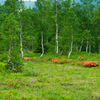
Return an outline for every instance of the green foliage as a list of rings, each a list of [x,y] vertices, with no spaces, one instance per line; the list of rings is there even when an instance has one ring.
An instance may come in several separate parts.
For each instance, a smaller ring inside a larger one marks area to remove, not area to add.
[[[37,73],[35,71],[27,70],[23,70],[23,73],[21,73],[25,76],[37,76]]]
[[[6,63],[4,63],[0,62],[0,72],[4,72],[6,68],[5,67]]]
[[[35,55],[35,54],[31,53],[28,52],[30,51],[38,54],[36,54],[37,55],[38,55],[43,52],[43,48],[44,48],[44,54],[49,53],[53,54],[52,55],[56,53],[56,43],[58,40],[58,47],[59,53],[58,55],[47,58],[47,60],[50,59],[54,58],[60,55],[60,54],[64,54],[68,55],[71,51],[72,55],[71,58],[78,57],[77,55],[81,56],[80,55],[80,52],[83,51],[89,52],[89,54],[92,52],[96,52],[100,53],[100,39],[99,41],[100,36],[99,31],[100,23],[100,10],[99,1],[96,1],[97,4],[94,5],[93,2],[95,0],[81,0],[81,3],[76,3],[75,0],[71,1],[72,0],[37,0],[35,3],[36,6],[33,8],[25,8],[24,4],[22,0],[6,0],[3,6],[0,5],[0,61],[9,62],[8,66],[15,66],[17,70],[21,70],[21,66],[23,66],[21,59],[21,54],[20,50],[22,49],[25,53],[24,57],[35,57]],[[64,63],[64,59],[58,62],[60,63]],[[44,61],[40,59],[36,61]],[[58,36],[57,35],[57,28],[58,30]],[[59,38],[57,40],[56,37],[57,37]],[[43,35],[43,40],[42,38]],[[30,54],[25,54],[28,53]],[[42,46],[43,43],[43,47]]]
[[[22,99],[31,100],[31,99],[35,100],[39,99],[40,100],[46,100],[50,99],[61,100],[67,99],[68,100],[85,100],[83,99],[92,100],[98,100],[100,99],[98,94],[99,94],[100,89],[98,88],[99,86],[100,80],[98,80],[98,77],[100,77],[99,71],[100,71],[99,65],[97,66],[99,67],[91,67],[93,68],[87,67],[83,67],[82,65],[72,64],[74,65],[71,64],[72,60],[74,63],[75,59],[76,61],[80,60],[76,58],[80,57],[78,56],[85,57],[90,61],[97,60],[97,58],[99,63],[100,63],[100,55],[96,54],[94,54],[88,55],[88,53],[82,52],[83,53],[75,54],[77,53],[72,53],[71,57],[71,61],[70,63],[62,64],[53,63],[49,62],[48,63],[48,58],[52,58],[56,57],[60,59],[64,59],[64,57],[64,56],[58,55],[51,55],[49,54],[43,55],[43,57],[39,58],[39,55],[36,56],[38,60],[38,58],[42,60],[42,63],[40,60],[38,61],[39,62],[30,60],[31,61],[24,61],[24,64],[22,72],[18,73],[13,73],[15,72],[9,73],[6,72],[4,75],[0,70],[0,99],[8,99],[12,100],[15,99],[17,100]],[[46,56],[47,60],[43,62],[43,58],[45,58]],[[2,64],[3,66],[6,64],[0,63],[0,67]],[[67,58],[67,56],[66,55],[65,58]],[[82,60],[84,59],[79,59]]]
[[[39,0],[35,2],[35,7],[33,8],[26,8],[23,1],[21,0],[6,0],[3,6],[0,5],[0,51],[4,52],[5,51],[3,50],[8,51],[10,46],[10,42],[11,42],[11,46],[15,45],[15,43],[17,43],[17,47],[20,43],[20,34],[21,32],[22,43],[22,47],[25,52],[29,51],[29,50],[34,52],[37,53],[41,53],[42,51],[41,41],[42,39],[41,37],[43,32],[43,41],[44,53],[56,53],[56,22],[58,25],[58,45],[59,53],[64,54],[68,54],[71,49],[71,42],[72,44],[72,52],[85,51],[87,47],[87,52],[100,52],[99,35],[99,26],[100,28],[99,21],[100,17],[99,16],[100,10],[99,1],[97,0],[95,6],[93,3],[94,0],[81,0],[81,3],[78,3],[74,0],[73,1],[69,0],[47,0]],[[56,9],[56,3],[57,5],[57,12]]]
[[[10,60],[10,62],[8,62],[8,65],[6,67],[11,69],[12,70],[17,72],[22,71],[23,65],[23,61],[21,57],[22,56],[16,55],[14,56],[13,54]],[[17,54],[17,53],[16,52],[16,54]]]
[[[8,56],[7,58],[8,52],[2,52],[4,53],[0,54],[0,61],[2,62],[4,62],[2,61],[7,62]]]
[[[1,27],[2,42],[5,44],[1,44],[4,50],[7,45],[6,51],[8,51],[8,55],[6,55],[6,58],[8,58],[8,65],[6,65],[6,67],[12,69],[14,71],[21,71],[21,68],[23,64],[21,60],[21,56],[19,55],[20,53],[20,46],[19,48],[20,42],[18,42],[19,40],[19,34],[18,33],[20,32],[19,23],[15,20],[15,16],[12,14],[11,14],[7,17],[6,18]],[[7,60],[3,58],[5,58],[5,56],[0,60]],[[6,53],[2,54],[5,55],[5,54]]]

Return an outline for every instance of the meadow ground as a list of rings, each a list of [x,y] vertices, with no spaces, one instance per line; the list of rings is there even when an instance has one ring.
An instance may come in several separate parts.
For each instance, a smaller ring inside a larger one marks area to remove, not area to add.
[[[85,67],[82,65],[78,65],[73,63],[69,63],[59,64],[52,62],[40,60],[36,60],[36,61],[31,60],[29,61],[24,61],[24,68],[22,72],[20,73],[6,72],[4,71],[0,72],[0,100],[100,100],[100,68],[99,66],[95,67]],[[99,62],[99,55],[95,55],[95,54],[88,56],[83,54],[82,56],[83,56],[88,60],[94,61],[94,60]],[[74,62],[78,60],[77,57],[80,55],[75,55],[71,57],[71,62]],[[47,56],[46,54],[44,57]]]

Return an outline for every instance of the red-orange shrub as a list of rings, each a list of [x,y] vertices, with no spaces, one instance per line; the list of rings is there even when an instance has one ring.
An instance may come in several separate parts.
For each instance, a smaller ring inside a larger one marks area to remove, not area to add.
[[[43,61],[46,61],[48,59],[45,57],[44,56]]]
[[[79,56],[77,59],[80,60],[86,60],[86,58],[84,57]]]
[[[79,65],[84,63],[82,62],[84,61],[76,61],[75,63]]]
[[[32,59],[29,57],[24,57],[24,58],[26,61]]]
[[[33,57],[33,60],[36,60],[37,58],[38,57]]]
[[[94,65],[94,67],[98,65],[99,64],[95,61],[84,61],[83,65],[84,63],[84,66],[93,67]]]

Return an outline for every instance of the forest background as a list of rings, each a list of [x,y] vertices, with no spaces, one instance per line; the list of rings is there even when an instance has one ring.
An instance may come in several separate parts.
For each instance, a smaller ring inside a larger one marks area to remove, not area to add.
[[[8,62],[10,62],[15,59],[16,60],[12,62],[16,62],[20,54],[21,54],[22,59],[24,56],[24,52],[31,51],[35,53],[40,53],[41,57],[45,53],[59,54],[63,54],[70,56],[72,52],[79,52],[83,51],[91,53],[96,53],[100,54],[100,34],[99,30],[100,22],[100,0],[80,0],[80,3],[78,3],[74,0],[38,0],[35,2],[35,6],[33,8],[29,8],[25,7],[25,3],[21,0],[6,0],[3,5],[0,5],[0,52],[3,57],[7,58]]]

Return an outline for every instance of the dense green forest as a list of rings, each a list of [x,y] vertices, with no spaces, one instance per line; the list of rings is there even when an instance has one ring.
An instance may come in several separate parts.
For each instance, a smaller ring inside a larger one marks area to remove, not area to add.
[[[0,100],[100,100],[100,84],[100,28],[100,0],[36,0],[34,8],[26,8],[24,0],[5,0],[4,4],[0,6]],[[33,4],[34,6],[34,1]]]
[[[9,62],[15,59],[14,63],[18,62],[19,63],[17,59],[23,58],[24,57],[24,53],[28,51],[31,51],[35,53],[40,53],[40,57],[41,56],[46,53],[59,54],[63,54],[70,56],[72,52],[78,52],[85,51],[89,53],[99,53],[100,55],[100,34],[99,30],[100,24],[100,0],[79,0],[82,2],[80,3],[76,3],[75,0],[37,0],[35,3],[36,6],[33,8],[26,8],[24,2],[21,0],[5,0],[4,5],[0,5],[0,55],[3,55],[3,60],[6,58]],[[94,4],[93,2],[95,2],[95,6]]]

